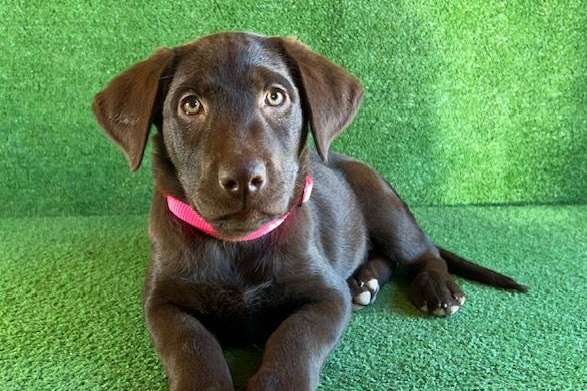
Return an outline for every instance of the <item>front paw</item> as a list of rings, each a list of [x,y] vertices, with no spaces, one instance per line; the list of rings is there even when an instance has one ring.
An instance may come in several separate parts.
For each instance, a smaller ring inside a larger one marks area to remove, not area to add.
[[[426,313],[438,316],[448,316],[453,314],[458,311],[465,302],[465,298],[463,292],[448,273],[433,271],[423,271],[418,274],[412,283],[411,288],[410,297],[413,304],[422,311]]]

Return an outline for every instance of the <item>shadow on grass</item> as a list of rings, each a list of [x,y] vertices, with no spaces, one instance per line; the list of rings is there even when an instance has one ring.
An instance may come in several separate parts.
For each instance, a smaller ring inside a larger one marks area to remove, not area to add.
[[[225,350],[225,356],[232,375],[234,385],[237,390],[244,390],[245,387],[248,380],[255,372],[259,364],[262,357],[263,350],[263,346],[250,346],[252,347],[231,348]]]

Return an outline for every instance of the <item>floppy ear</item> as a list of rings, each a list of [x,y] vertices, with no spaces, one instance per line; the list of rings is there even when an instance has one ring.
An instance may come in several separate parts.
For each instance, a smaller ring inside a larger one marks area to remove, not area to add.
[[[122,149],[129,163],[130,168],[133,172],[139,167],[143,156],[150,126],[153,121],[156,107],[156,102],[162,74],[170,63],[174,52],[170,49],[164,48],[159,50],[149,58],[136,64],[112,80],[106,88],[95,96],[92,108],[98,123],[104,128],[108,136],[114,140]]]
[[[353,119],[362,100],[363,90],[358,80],[341,67],[333,63],[324,57],[314,52],[306,46],[293,38],[284,38],[282,41],[283,47],[287,55],[294,63],[298,71],[302,89],[301,93],[305,108],[308,113],[312,132],[318,152],[323,161],[327,161],[329,148],[332,141]]]

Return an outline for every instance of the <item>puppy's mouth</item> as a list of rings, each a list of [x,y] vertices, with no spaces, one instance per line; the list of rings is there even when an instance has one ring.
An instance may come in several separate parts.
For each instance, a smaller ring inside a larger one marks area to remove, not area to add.
[[[195,193],[193,197],[189,197],[192,208],[223,237],[232,238],[237,238],[245,236],[263,228],[263,225],[272,223],[284,217],[288,212],[290,205],[290,200],[284,197],[274,197],[258,198],[254,200],[248,199],[237,202],[223,203],[203,192]]]
[[[216,229],[231,236],[246,234],[256,230],[262,225],[280,217],[280,214],[271,213],[255,210],[243,210],[237,212],[226,214],[208,221],[216,228]]]
[[[245,236],[255,231],[265,224],[273,221],[282,217],[286,213],[279,213],[251,208],[219,214],[212,216],[206,214],[200,211],[202,217],[218,231],[223,237],[232,238],[237,238]],[[194,209],[198,210],[197,206],[191,205]]]

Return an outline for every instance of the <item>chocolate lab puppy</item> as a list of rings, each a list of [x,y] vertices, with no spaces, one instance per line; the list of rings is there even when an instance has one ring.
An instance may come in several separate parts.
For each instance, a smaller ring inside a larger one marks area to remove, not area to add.
[[[406,268],[412,279],[410,299],[416,307],[429,314],[444,316],[455,313],[464,302],[463,293],[451,276],[450,272],[506,289],[526,290],[512,279],[476,265],[435,245],[417,224],[409,210],[389,184],[368,165],[328,150],[332,141],[352,120],[362,99],[362,85],[349,73],[295,40],[242,33],[220,33],[171,49],[165,48],[119,75],[94,100],[93,109],[98,122],[122,149],[134,171],[140,165],[151,125],[155,125],[153,172],[156,184],[150,214],[151,263],[146,277],[144,308],[151,337],[168,375],[171,390],[232,390],[233,382],[221,348],[226,344],[265,342],[264,354],[257,370],[247,384],[247,390],[312,390],[318,386],[321,367],[341,336],[351,316],[351,310],[370,304],[397,264]],[[317,150],[306,146],[310,132]]]

